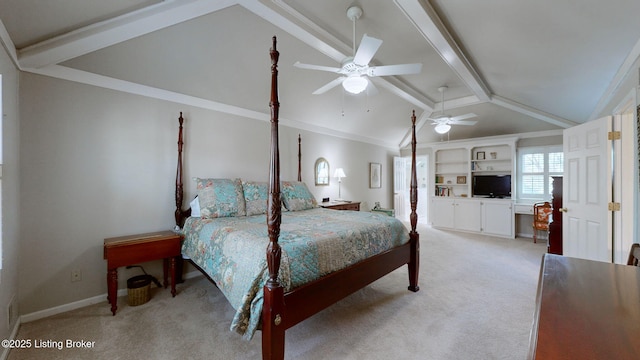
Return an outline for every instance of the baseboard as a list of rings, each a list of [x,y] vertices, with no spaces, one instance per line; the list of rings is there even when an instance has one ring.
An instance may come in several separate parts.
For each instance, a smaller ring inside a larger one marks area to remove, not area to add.
[[[107,293],[89,298],[58,306],[23,315],[19,317],[17,323],[26,323],[48,317],[69,311],[88,306],[103,302],[107,303]],[[199,270],[195,270],[185,274],[182,279],[192,279],[203,275]],[[123,289],[119,289],[117,293],[118,297],[127,295],[127,288]]]
[[[13,340],[15,339],[21,324],[21,320],[19,316],[15,322],[13,329],[9,337],[9,340]],[[8,357],[11,349],[7,347],[4,347],[1,355],[0,356],[0,360],[6,360]]]
[[[107,302],[107,293],[100,295],[85,299],[62,305],[51,308],[38,311],[20,316],[21,322],[26,323],[48,317],[69,311],[88,306],[103,302],[106,304]],[[117,293],[118,297],[122,296],[127,295],[127,289],[119,289]]]

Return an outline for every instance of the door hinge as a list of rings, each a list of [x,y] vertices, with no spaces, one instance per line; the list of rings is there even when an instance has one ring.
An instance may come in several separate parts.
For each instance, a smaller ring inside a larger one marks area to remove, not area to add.
[[[620,140],[621,138],[621,132],[619,131],[611,131],[609,132],[608,133],[608,140]]]
[[[608,205],[608,210],[611,211],[620,211],[620,208],[621,206],[619,202],[610,202]]]

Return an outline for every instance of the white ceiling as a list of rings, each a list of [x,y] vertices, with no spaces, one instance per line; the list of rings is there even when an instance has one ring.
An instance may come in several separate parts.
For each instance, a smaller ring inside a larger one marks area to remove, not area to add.
[[[278,37],[281,120],[286,125],[392,147],[406,144],[410,113],[414,109],[419,119],[418,143],[442,141],[425,118],[439,114],[443,105],[437,88],[446,84],[444,111],[452,116],[474,112],[478,123],[473,126],[454,126],[450,133],[451,139],[562,129],[598,117],[626,76],[636,71],[633,67],[640,54],[640,0],[480,0],[397,0],[393,1],[289,0],[169,0],[165,1],[141,0],[0,0],[0,38],[22,70],[264,120],[269,118],[270,61],[268,53],[273,35]],[[417,75],[372,78],[380,93],[373,95],[349,95],[340,86],[318,96],[310,93],[337,77],[332,73],[293,68],[294,61],[336,67],[352,52],[352,22],[345,16],[347,7],[358,4],[365,12],[356,24],[357,42],[364,34],[384,40],[371,65],[423,63],[423,71]]]

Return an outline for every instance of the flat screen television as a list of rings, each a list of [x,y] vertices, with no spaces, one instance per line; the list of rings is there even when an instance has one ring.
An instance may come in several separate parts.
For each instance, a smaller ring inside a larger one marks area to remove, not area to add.
[[[473,192],[474,196],[484,196],[494,198],[500,198],[511,197],[511,175],[473,175]]]

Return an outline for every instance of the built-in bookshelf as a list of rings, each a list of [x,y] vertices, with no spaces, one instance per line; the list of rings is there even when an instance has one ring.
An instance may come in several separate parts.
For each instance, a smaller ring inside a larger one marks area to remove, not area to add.
[[[513,201],[509,196],[509,188],[508,181],[511,181],[511,194],[515,193],[515,154],[516,138],[506,138],[498,140],[483,140],[454,142],[433,146],[433,189],[431,201],[431,225],[435,227],[470,232],[488,234],[513,238],[515,232],[514,225]],[[480,193],[480,178],[485,183],[495,177],[505,179],[502,175],[509,175],[511,179],[501,183],[508,184],[500,189],[504,192],[495,195],[492,191],[483,196],[474,194],[474,179],[478,179],[478,189]]]
[[[469,151],[465,148],[451,148],[447,149],[435,150],[435,196],[459,196],[464,197],[469,195]]]
[[[511,174],[513,166],[512,163],[512,149],[509,145],[482,146],[471,148],[471,170],[472,174]]]
[[[433,196],[442,197],[473,197],[473,175],[513,175],[514,169],[515,145],[515,139],[508,139],[503,143],[471,143],[460,142],[458,147],[448,145],[434,148],[434,185]],[[515,177],[511,176],[514,182]]]

